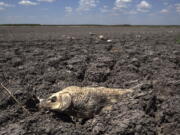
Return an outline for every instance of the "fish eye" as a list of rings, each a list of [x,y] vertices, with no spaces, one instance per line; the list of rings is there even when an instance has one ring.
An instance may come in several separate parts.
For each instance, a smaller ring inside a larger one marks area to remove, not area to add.
[[[57,97],[55,96],[51,98],[50,101],[52,102],[56,102],[57,101]]]

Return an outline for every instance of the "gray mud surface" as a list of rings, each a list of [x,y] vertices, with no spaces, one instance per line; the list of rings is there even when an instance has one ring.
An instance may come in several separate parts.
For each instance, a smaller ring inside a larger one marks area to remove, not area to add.
[[[21,108],[7,95],[3,101],[2,88],[0,95],[0,135],[90,135],[88,134],[97,135],[103,134],[108,135],[180,135],[180,44],[176,43],[177,36],[180,36],[180,28],[130,27],[50,27],[0,27],[0,82],[7,81],[10,83],[5,85],[11,90],[16,97],[31,113],[29,115],[23,112]],[[101,86],[115,88],[131,88],[143,82],[143,85],[139,88],[135,89],[132,94],[124,95],[118,103],[113,105],[113,110],[101,113],[88,120],[84,124],[74,123],[67,115],[48,112],[39,111],[35,108],[36,102],[36,97],[46,98],[52,93],[71,85],[84,86]],[[98,35],[103,34],[106,39],[113,39],[111,43],[98,39],[96,35],[89,35],[89,31]]]

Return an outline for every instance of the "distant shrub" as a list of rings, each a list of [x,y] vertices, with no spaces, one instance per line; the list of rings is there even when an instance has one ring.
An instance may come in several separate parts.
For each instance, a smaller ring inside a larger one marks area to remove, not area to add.
[[[0,24],[0,26],[42,26],[39,24]]]
[[[176,40],[176,43],[180,44],[180,38]]]
[[[179,44],[180,44],[180,35],[178,34],[176,38],[176,43]]]

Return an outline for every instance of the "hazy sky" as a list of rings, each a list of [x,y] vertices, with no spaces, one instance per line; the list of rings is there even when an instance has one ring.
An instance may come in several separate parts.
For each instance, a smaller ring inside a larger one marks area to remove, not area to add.
[[[176,24],[180,25],[180,0],[0,0],[0,24],[9,23],[27,23],[50,24],[161,24],[165,25],[170,24]]]

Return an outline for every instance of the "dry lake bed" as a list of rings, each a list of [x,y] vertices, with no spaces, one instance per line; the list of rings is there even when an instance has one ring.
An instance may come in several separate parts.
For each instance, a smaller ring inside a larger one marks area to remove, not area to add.
[[[10,97],[2,95],[3,88],[0,88],[0,135],[58,135],[62,134],[67,135],[97,135],[101,134],[110,135],[180,135],[180,27],[140,27],[136,26],[122,27],[93,27],[81,26],[83,27],[41,26],[20,26],[16,27],[12,26],[2,26],[0,29],[0,82],[7,81],[6,86],[15,96],[31,113],[27,115]],[[65,114],[58,114],[51,112],[39,111],[36,107],[36,102],[35,97],[46,98],[52,93],[56,92],[66,87],[74,85],[79,86],[100,86],[114,88],[131,88],[136,86],[142,84],[134,90],[133,94],[123,95],[119,103],[113,105],[112,111],[102,112],[82,124],[77,122],[73,122],[71,118]]]

